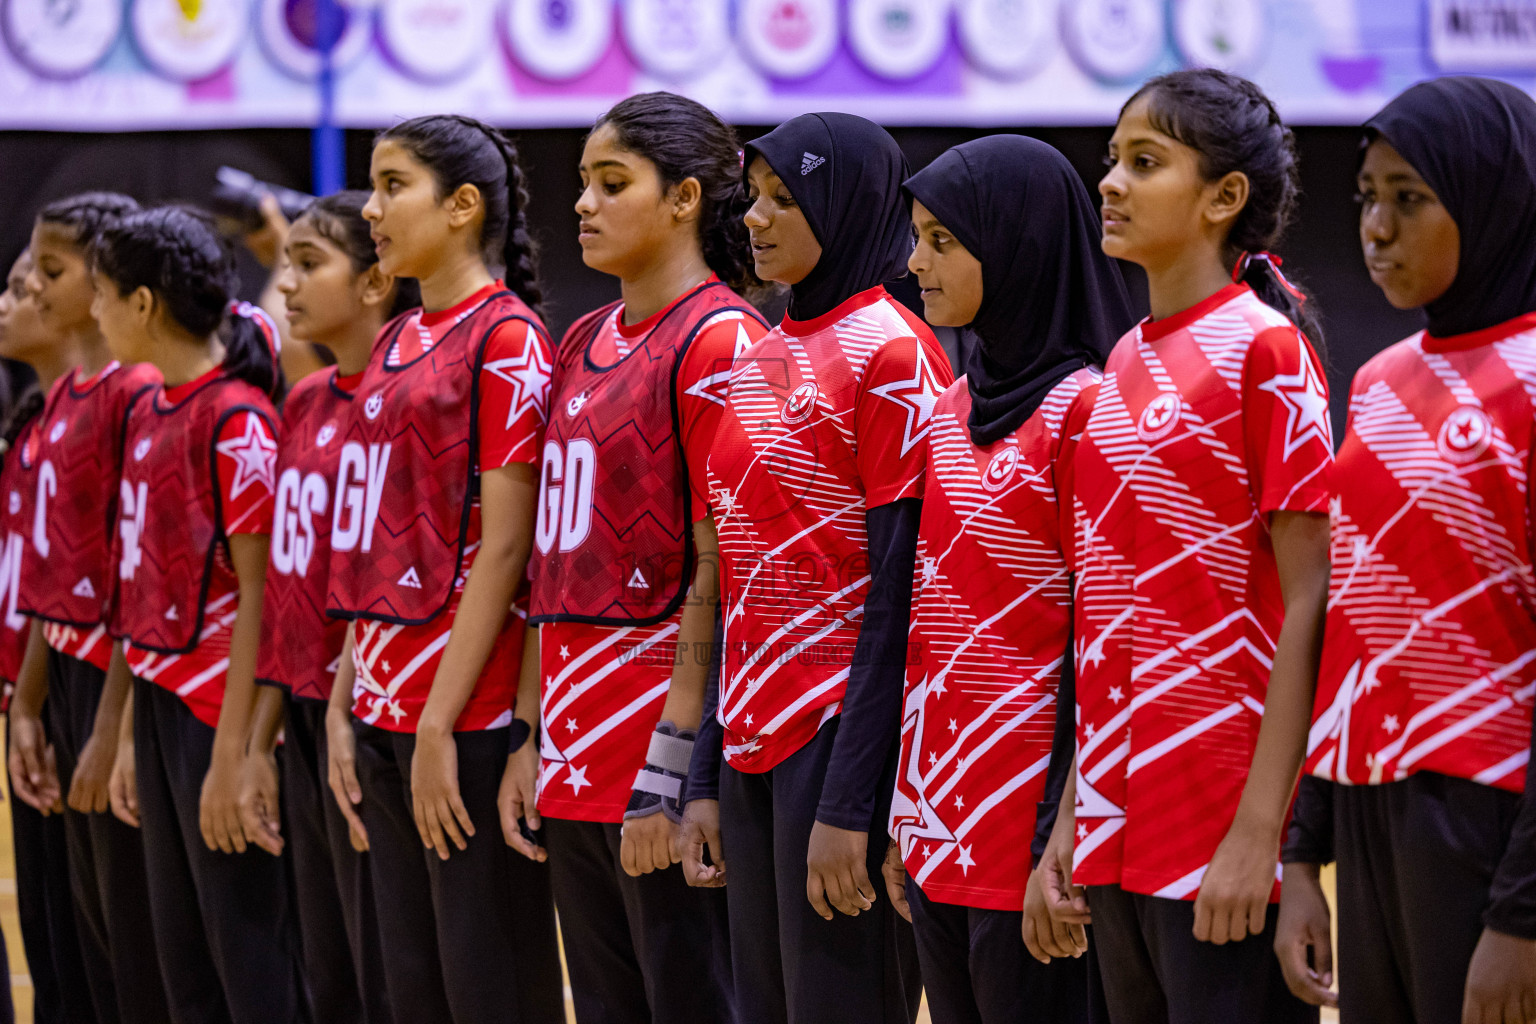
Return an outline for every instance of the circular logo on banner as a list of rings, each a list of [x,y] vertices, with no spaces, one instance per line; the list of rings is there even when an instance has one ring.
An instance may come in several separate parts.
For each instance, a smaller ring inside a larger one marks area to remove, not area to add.
[[[998,451],[992,458],[983,474],[981,482],[983,489],[990,493],[997,493],[1004,489],[1012,478],[1020,460],[1020,453],[1017,447],[1011,445]]]
[[[959,0],[957,11],[960,41],[970,62],[981,70],[1000,78],[1015,79],[1026,77],[1039,70],[1049,59],[1054,49],[1056,17],[1060,0]]]
[[[1475,406],[1462,405],[1458,407],[1449,414],[1443,423],[1437,439],[1437,447],[1441,455],[1449,461],[1458,465],[1472,462],[1486,451],[1493,437],[1493,425],[1486,412]]]
[[[838,7],[835,0],[746,0],[739,12],[738,32],[741,43],[749,58],[767,74],[783,79],[803,78],[823,68],[835,51],[838,40]]]
[[[1165,44],[1165,29],[1162,5],[1156,0],[1065,0],[1062,7],[1062,32],[1064,40],[1079,65],[1090,74],[1107,81],[1122,81],[1138,77],[1161,55]]]
[[[626,0],[623,9],[623,32],[626,44],[635,60],[646,72],[662,78],[679,79],[693,77],[719,61],[729,47],[728,21],[725,0]]]
[[[1181,412],[1181,401],[1174,392],[1162,392],[1152,399],[1143,410],[1138,420],[1136,431],[1138,438],[1145,443],[1153,443],[1166,437],[1177,427]]]
[[[850,0],[848,11],[850,46],[860,62],[877,75],[896,80],[912,78],[930,69],[939,57],[948,40],[948,0]]]
[[[1186,62],[1193,66],[1207,66],[1231,71],[1250,66],[1257,62],[1264,40],[1264,9],[1259,0],[1177,0],[1173,12],[1173,29],[1175,41]]]
[[[120,0],[3,0],[3,33],[10,48],[20,61],[41,75],[62,78],[75,77],[90,71],[106,57],[121,31],[123,14]]]
[[[272,60],[285,72],[302,79],[317,78],[321,70],[322,30],[327,28],[333,41],[331,60],[333,70],[340,71],[360,58],[367,50],[370,42],[371,12],[359,3],[350,4],[338,3],[338,26],[321,26],[317,0],[259,0],[261,7],[258,21],[262,43]]]
[[[134,0],[131,23],[135,43],[146,61],[164,76],[181,81],[195,81],[209,77],[229,64],[244,40],[250,20],[248,0],[188,2],[184,0]]]
[[[781,421],[789,426],[806,421],[815,409],[818,392],[817,384],[813,381],[808,381],[801,384],[793,391],[781,410]]]
[[[610,45],[613,28],[612,0],[509,0],[505,13],[504,26],[508,43],[519,64],[537,77],[552,81],[560,81],[578,77],[591,70]]]
[[[408,74],[421,79],[439,81],[460,77],[470,71],[485,52],[493,35],[493,8],[480,0],[383,0],[379,15],[380,35],[388,55]]]

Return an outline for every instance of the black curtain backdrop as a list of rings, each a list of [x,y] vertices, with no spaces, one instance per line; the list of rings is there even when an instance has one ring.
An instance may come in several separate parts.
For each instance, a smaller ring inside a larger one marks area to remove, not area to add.
[[[309,186],[310,143],[307,131],[275,129],[111,134],[0,132],[0,181],[6,181],[6,202],[0,205],[0,257],[6,268],[26,243],[35,211],[52,199],[88,189],[115,189],[149,202],[206,200],[220,164],[237,166],[263,179],[303,190]],[[1356,369],[1379,350],[1420,327],[1418,317],[1391,309],[1368,279],[1358,247],[1353,179],[1360,135],[1356,128],[1304,127],[1296,130],[1301,159],[1303,197],[1299,215],[1279,247],[1287,274],[1314,294],[1325,323],[1336,437],[1342,432],[1348,384]],[[548,300],[549,325],[556,337],[581,314],[618,296],[616,282],[583,266],[575,233],[576,169],[584,132],[572,129],[516,132],[533,199],[530,220],[541,249],[541,271]],[[1066,154],[1092,189],[1104,170],[1102,162],[1110,128],[1015,129],[1050,143]],[[916,170],[948,147],[991,132],[964,128],[903,128],[892,131]],[[354,130],[347,134],[348,185],[365,187],[372,133]],[[251,296],[259,290],[264,273],[247,254],[243,268]],[[898,289],[898,296],[921,311],[914,289]],[[765,132],[765,126],[742,128],[744,140]],[[1132,283],[1144,309],[1144,282]]]

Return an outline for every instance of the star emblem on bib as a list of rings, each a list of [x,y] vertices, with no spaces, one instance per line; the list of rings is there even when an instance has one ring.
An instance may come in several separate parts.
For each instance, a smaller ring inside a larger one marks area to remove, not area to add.
[[[1272,393],[1284,407],[1287,415],[1282,459],[1287,460],[1310,440],[1317,439],[1331,452],[1333,448],[1328,413],[1328,400],[1325,388],[1308,354],[1298,338],[1300,369],[1296,374],[1279,374],[1259,386],[1260,390]]]
[[[939,390],[924,347],[917,342],[916,359],[912,378],[895,381],[871,389],[871,393],[902,406],[906,415],[900,455],[905,456],[909,450],[926,437]]]
[[[520,355],[487,363],[484,369],[514,386],[506,423],[508,430],[527,411],[537,411],[542,420],[553,369],[544,356],[540,346],[530,339]]]
[[[277,446],[275,440],[267,434],[260,418],[255,415],[246,415],[245,432],[239,437],[221,441],[216,446],[217,452],[235,460],[235,475],[230,490],[231,499],[237,498],[254,483],[261,482],[270,490],[275,489],[274,474]]]

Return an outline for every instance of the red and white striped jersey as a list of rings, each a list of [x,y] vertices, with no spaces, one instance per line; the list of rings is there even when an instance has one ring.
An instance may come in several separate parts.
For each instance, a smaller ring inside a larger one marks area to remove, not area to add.
[[[972,404],[965,377],[946,390],[937,403],[927,441],[928,469],[919,535],[910,640],[920,659],[909,668],[902,726],[902,753],[888,831],[901,845],[908,872],[930,899],[984,909],[1017,911],[1031,867],[1031,844],[1051,751],[1062,665],[1070,655],[1071,607],[1069,574],[1063,547],[1071,538],[1071,502],[1056,468],[1090,411],[1100,373],[1085,367],[1056,384],[1031,417],[1011,434],[983,447],[972,443],[967,426]]]
[[[459,572],[446,610],[423,625],[403,625],[359,618],[352,622],[356,676],[353,711],[355,717],[389,731],[414,732],[452,630],[463,589],[481,544],[480,498],[472,495]],[[546,414],[551,356],[547,340],[524,320],[512,319],[497,325],[486,342],[478,382],[479,471],[538,461]],[[527,611],[526,584],[518,595],[470,697],[456,723],[456,731],[481,730],[509,725],[514,704]],[[418,356],[478,309],[498,290],[490,285],[450,310],[413,315],[383,357],[391,366]],[[353,416],[368,414],[363,402],[353,409]]]
[[[1077,838],[1074,881],[1177,899],[1194,899],[1212,855],[1231,824],[1251,762],[1284,608],[1267,524],[1273,511],[1326,512],[1332,449],[1326,383],[1318,360],[1296,327],[1243,286],[1232,285],[1178,315],[1138,325],[1116,344],[1075,458],[1075,653],[1078,718]]]
[[[1536,313],[1483,331],[1440,340],[1420,333],[1385,350],[1360,369],[1352,384],[1349,425],[1337,457],[1336,494],[1332,504],[1332,574],[1322,665],[1307,769],[1338,782],[1376,784],[1428,770],[1521,793],[1530,751],[1532,694],[1536,691],[1536,589],[1532,574],[1533,403],[1536,399]]]
[[[644,767],[650,738],[660,718],[676,658],[681,610],[655,625],[622,627],[567,621],[540,624],[541,710],[543,717],[538,807],[542,815],[571,820],[621,822],[638,772]],[[706,465],[724,403],[733,358],[768,332],[766,326],[745,313],[730,311],[709,317],[678,362],[676,379],[677,419],[694,509],[706,508]],[[614,363],[634,351],[672,306],[638,324],[623,327],[621,307],[601,327],[589,351],[600,366]],[[562,415],[569,400],[556,379],[552,416]],[[702,651],[683,651],[683,657],[706,657]]]
[[[927,434],[936,397],[953,381],[947,358],[926,325],[877,287],[856,295],[819,319],[798,322],[787,319],[738,358],[709,464],[710,501],[720,540],[725,638],[719,718],[725,729],[725,757],[738,770],[764,773],[800,748],[841,708],[869,582],[866,509],[923,494]]]

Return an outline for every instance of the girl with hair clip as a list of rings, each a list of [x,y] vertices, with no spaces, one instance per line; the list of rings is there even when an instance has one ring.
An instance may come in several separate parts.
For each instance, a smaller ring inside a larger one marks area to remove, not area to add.
[[[238,809],[242,776],[258,696],[254,682],[277,450],[274,402],[284,391],[273,325],[254,307],[231,303],[236,277],[232,252],[205,217],[174,205],[132,214],[98,234],[91,249],[96,316],[112,353],[121,360],[154,364],[166,382],[138,395],[127,414],[113,562],[117,570],[111,624],[135,681],[112,779],[113,811],[141,829],[153,921],[171,1020],[249,1022],[302,1019],[297,936],[291,932],[284,865],[247,845]]]
[[[424,307],[394,319],[378,336],[341,441],[327,609],[351,619],[352,658],[340,665],[327,722],[331,788],[343,812],[366,832],[391,1005],[398,1020],[559,1022],[565,1015],[548,868],[512,851],[498,830],[498,784],[507,763],[525,624],[525,568],[533,540],[540,442],[544,431],[551,363],[526,216],[529,201],[514,146],[499,131],[467,117],[431,116],[403,122],[377,137],[371,161],[372,194],[365,208],[383,275],[417,279]]]
[[[90,192],[51,203],[36,217],[31,248],[35,263],[27,284],[36,294],[44,326],[54,334],[67,371],[53,380],[40,416],[20,441],[17,459],[31,486],[22,498],[33,521],[23,550],[18,608],[35,619],[29,653],[21,666],[16,713],[18,768],[36,763],[36,714],[44,695],[65,810],[72,892],[90,993],[98,1021],[163,1022],[167,1004],[158,973],[142,844],[136,832],[110,814],[108,787],[132,676],[106,629],[113,575],[110,557],[121,471],[125,415],[135,396],[160,381],[152,365],[124,365],[113,358],[91,313],[94,296],[87,254],[93,238],[139,208],[129,196]]]
[[[53,813],[61,798],[52,770],[39,774],[36,785],[25,774],[11,785],[15,800],[9,806],[16,873],[17,916],[33,992],[33,1020],[39,1024],[95,1019],[76,928],[68,865],[69,861],[62,814]],[[32,368],[39,377],[6,408],[0,435],[0,510],[4,548],[0,550],[0,588],[5,589],[0,622],[0,681],[4,688],[3,703],[9,710],[33,623],[16,608],[22,550],[33,527],[26,506],[36,484],[21,471],[16,452],[19,439],[41,411],[47,388],[71,369],[70,354],[44,326],[35,297],[25,285],[33,265],[30,250],[24,250],[9,270],[6,290],[0,294],[0,357]],[[0,1022],[13,1020],[9,985],[0,1001]],[[52,750],[41,737],[43,767],[51,768]],[[22,787],[31,787],[24,800]]]
[[[1124,105],[1109,146],[1109,170],[1100,183],[1104,251],[1146,269],[1152,315],[1116,343],[1073,461],[1077,736],[1074,817],[1064,799],[1043,864],[1052,912],[1063,924],[1082,924],[1090,911],[1110,1016],[1115,1022],[1314,1021],[1316,1011],[1290,996],[1270,951],[1275,925],[1279,846],[1305,745],[1327,589],[1327,506],[1332,444],[1316,322],[1268,253],[1295,207],[1297,173],[1293,139],[1266,96],[1252,83],[1217,70],[1199,70],[1154,77]]]
[[[543,729],[537,746],[520,729],[503,790],[503,826],[508,842],[531,857],[544,856],[519,830],[518,819],[545,830],[578,1021],[583,1024],[733,1021],[725,893],[688,887],[673,851],[680,795],[702,714],[718,598],[717,565],[699,562],[693,524],[706,518],[705,468],[733,358],[769,329],[739,293],[758,284],[749,266],[738,143],[733,130],[706,108],[674,93],[656,92],[628,98],[599,118],[585,142],[581,163],[580,240],[586,264],[619,277],[623,298],[585,315],[569,329],[556,355],[536,531],[529,643],[518,709],[529,735]]]
[[[352,832],[329,790],[324,720],[334,678],[345,652],[347,622],[324,615],[333,507],[343,432],[374,341],[385,322],[420,303],[414,281],[397,281],[379,270],[368,222],[361,215],[369,193],[348,190],[313,201],[287,230],[282,268],[276,276],[292,338],[332,352],[336,365],[307,377],[291,388],[284,402],[277,460],[272,542],[264,595],[258,681],[282,690],[281,714],[267,701],[268,716],[255,724],[243,805],[246,839],[279,856],[291,839],[296,902],[312,1016],[317,1022],[391,1022],[364,831]],[[274,753],[280,727],[285,738],[280,765]],[[278,812],[278,776],[286,806]]]
[[[746,215],[758,277],[792,286],[786,319],[737,359],[708,467],[712,523],[701,534],[701,557],[713,557],[718,533],[725,639],[718,696],[726,765],[722,773],[714,745],[695,747],[684,836],[686,866],[695,882],[724,882],[729,851],[729,917],[737,1002],[753,1019],[785,1022],[910,1021],[917,1010],[919,984],[910,928],[877,893],[898,750],[908,614],[930,418],[937,395],[952,381],[947,360],[927,326],[892,300],[882,283],[902,275],[912,246],[910,219],[900,191],[907,164],[894,140],[875,124],[848,114],[801,115],[747,146],[744,159],[751,206]],[[706,842],[715,863],[701,864]]]
[[[1050,755],[1058,727],[1068,751],[1073,717],[1070,638],[1071,451],[1098,389],[1101,365],[1116,339],[1135,322],[1119,267],[1100,251],[1096,209],[1072,165],[1056,149],[1030,138],[1001,134],[954,147],[906,182],[918,242],[908,266],[918,279],[929,324],[969,328],[975,336],[962,377],[939,397],[925,441],[928,472],[920,526],[911,640],[919,657],[908,670],[900,768],[891,813],[892,842],[885,868],[889,897],[913,924],[928,1003],[936,1024],[981,1024],[1015,1019],[1020,1007],[1061,1024],[1088,1020],[1088,968],[1080,947],[1026,894],[1032,863],[1050,830],[1071,754]]]
[[[1443,78],[1411,87],[1367,122],[1359,171],[1360,241],[1372,279],[1394,308],[1425,310],[1427,328],[1377,354],[1358,371],[1351,386],[1348,427],[1337,457],[1329,609],[1308,762],[1288,845],[1278,951],[1293,991],[1310,1002],[1331,1002],[1332,957],[1327,904],[1318,883],[1318,864],[1337,858],[1339,1002],[1344,1021],[1480,1023],[1536,1020],[1536,815],[1529,780],[1536,653],[1536,588],[1532,575],[1536,430],[1536,101],[1507,83],[1475,78]]]

